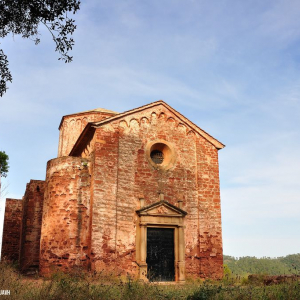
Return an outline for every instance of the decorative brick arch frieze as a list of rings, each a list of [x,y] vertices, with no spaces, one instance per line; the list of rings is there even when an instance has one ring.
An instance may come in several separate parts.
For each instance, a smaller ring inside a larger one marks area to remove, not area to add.
[[[119,120],[118,125],[124,132],[131,131],[135,131],[141,127],[143,128],[148,127],[152,124],[156,124],[159,122],[163,122],[174,130],[177,130],[188,135],[192,131],[195,135],[195,131],[174,116],[173,115],[169,115],[165,112],[153,111],[151,113],[140,115],[142,116],[136,115],[133,117],[128,116],[123,119]]]

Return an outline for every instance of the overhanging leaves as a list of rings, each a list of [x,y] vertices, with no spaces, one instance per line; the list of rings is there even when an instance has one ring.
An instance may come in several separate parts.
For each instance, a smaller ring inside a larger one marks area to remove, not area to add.
[[[5,152],[6,151],[0,151],[0,177],[6,177],[8,172],[9,167],[8,162],[9,157],[8,156]]]
[[[73,57],[69,55],[69,51],[73,49],[74,41],[71,37],[76,28],[75,21],[67,15],[69,14],[75,14],[80,8],[80,1],[76,0],[65,0],[61,1],[45,0],[0,0],[0,38],[4,38],[9,34],[16,34],[20,35],[24,38],[31,38],[37,45],[40,41],[40,35],[38,29],[40,24],[46,25],[56,45],[55,51],[59,52],[60,55],[59,60],[65,61],[66,63],[71,62]],[[8,62],[7,57],[0,48],[0,97],[7,91],[7,82],[12,82],[12,77],[8,67]]]

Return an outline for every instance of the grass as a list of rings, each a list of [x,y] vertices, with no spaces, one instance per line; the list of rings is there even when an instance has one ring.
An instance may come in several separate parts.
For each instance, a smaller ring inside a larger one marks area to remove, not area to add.
[[[38,277],[34,278],[25,277],[19,274],[16,267],[4,262],[0,262],[0,290],[10,290],[10,296],[0,296],[5,297],[10,300],[17,299],[39,299],[43,300],[52,299],[76,300],[78,299],[91,300],[95,299],[112,300],[116,299],[129,300],[141,299],[146,300],[151,299],[176,299],[199,300],[227,300],[242,299],[249,300],[253,299],[274,300],[281,299],[300,300],[300,282],[295,280],[276,285],[268,286],[263,286],[263,279],[255,282],[251,283],[245,278],[238,277],[234,278],[227,276],[223,280],[218,282],[195,280],[190,280],[184,285],[163,285],[147,284],[133,280],[129,277],[122,280],[102,272],[98,273],[86,273],[78,271],[70,274],[55,273],[51,278],[43,279]]]

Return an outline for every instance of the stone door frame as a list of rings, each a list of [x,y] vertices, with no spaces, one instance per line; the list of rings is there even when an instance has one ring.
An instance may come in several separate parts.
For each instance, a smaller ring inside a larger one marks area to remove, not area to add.
[[[147,228],[170,228],[174,229],[174,254],[175,262],[174,260],[175,274],[175,282],[185,282],[185,249],[184,218],[187,213],[181,209],[171,204],[164,200],[160,201],[136,211],[138,216],[136,230],[136,262],[138,266],[138,273],[137,275],[138,279],[148,282],[147,273],[147,265],[146,261],[147,257]]]

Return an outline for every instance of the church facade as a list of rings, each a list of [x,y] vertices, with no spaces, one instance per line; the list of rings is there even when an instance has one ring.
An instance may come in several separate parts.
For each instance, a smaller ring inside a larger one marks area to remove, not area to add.
[[[4,226],[2,256],[18,258],[22,272],[29,272],[38,269],[41,274],[46,276],[57,270],[67,272],[75,268],[87,270],[115,272],[147,281],[169,281],[184,282],[187,277],[218,278],[223,277],[223,261],[218,152],[224,145],[186,118],[163,101],[158,101],[135,109],[121,113],[100,109],[64,116],[59,127],[60,133],[57,158],[47,161],[46,180],[31,180],[27,185],[22,202],[16,199],[7,199]]]

